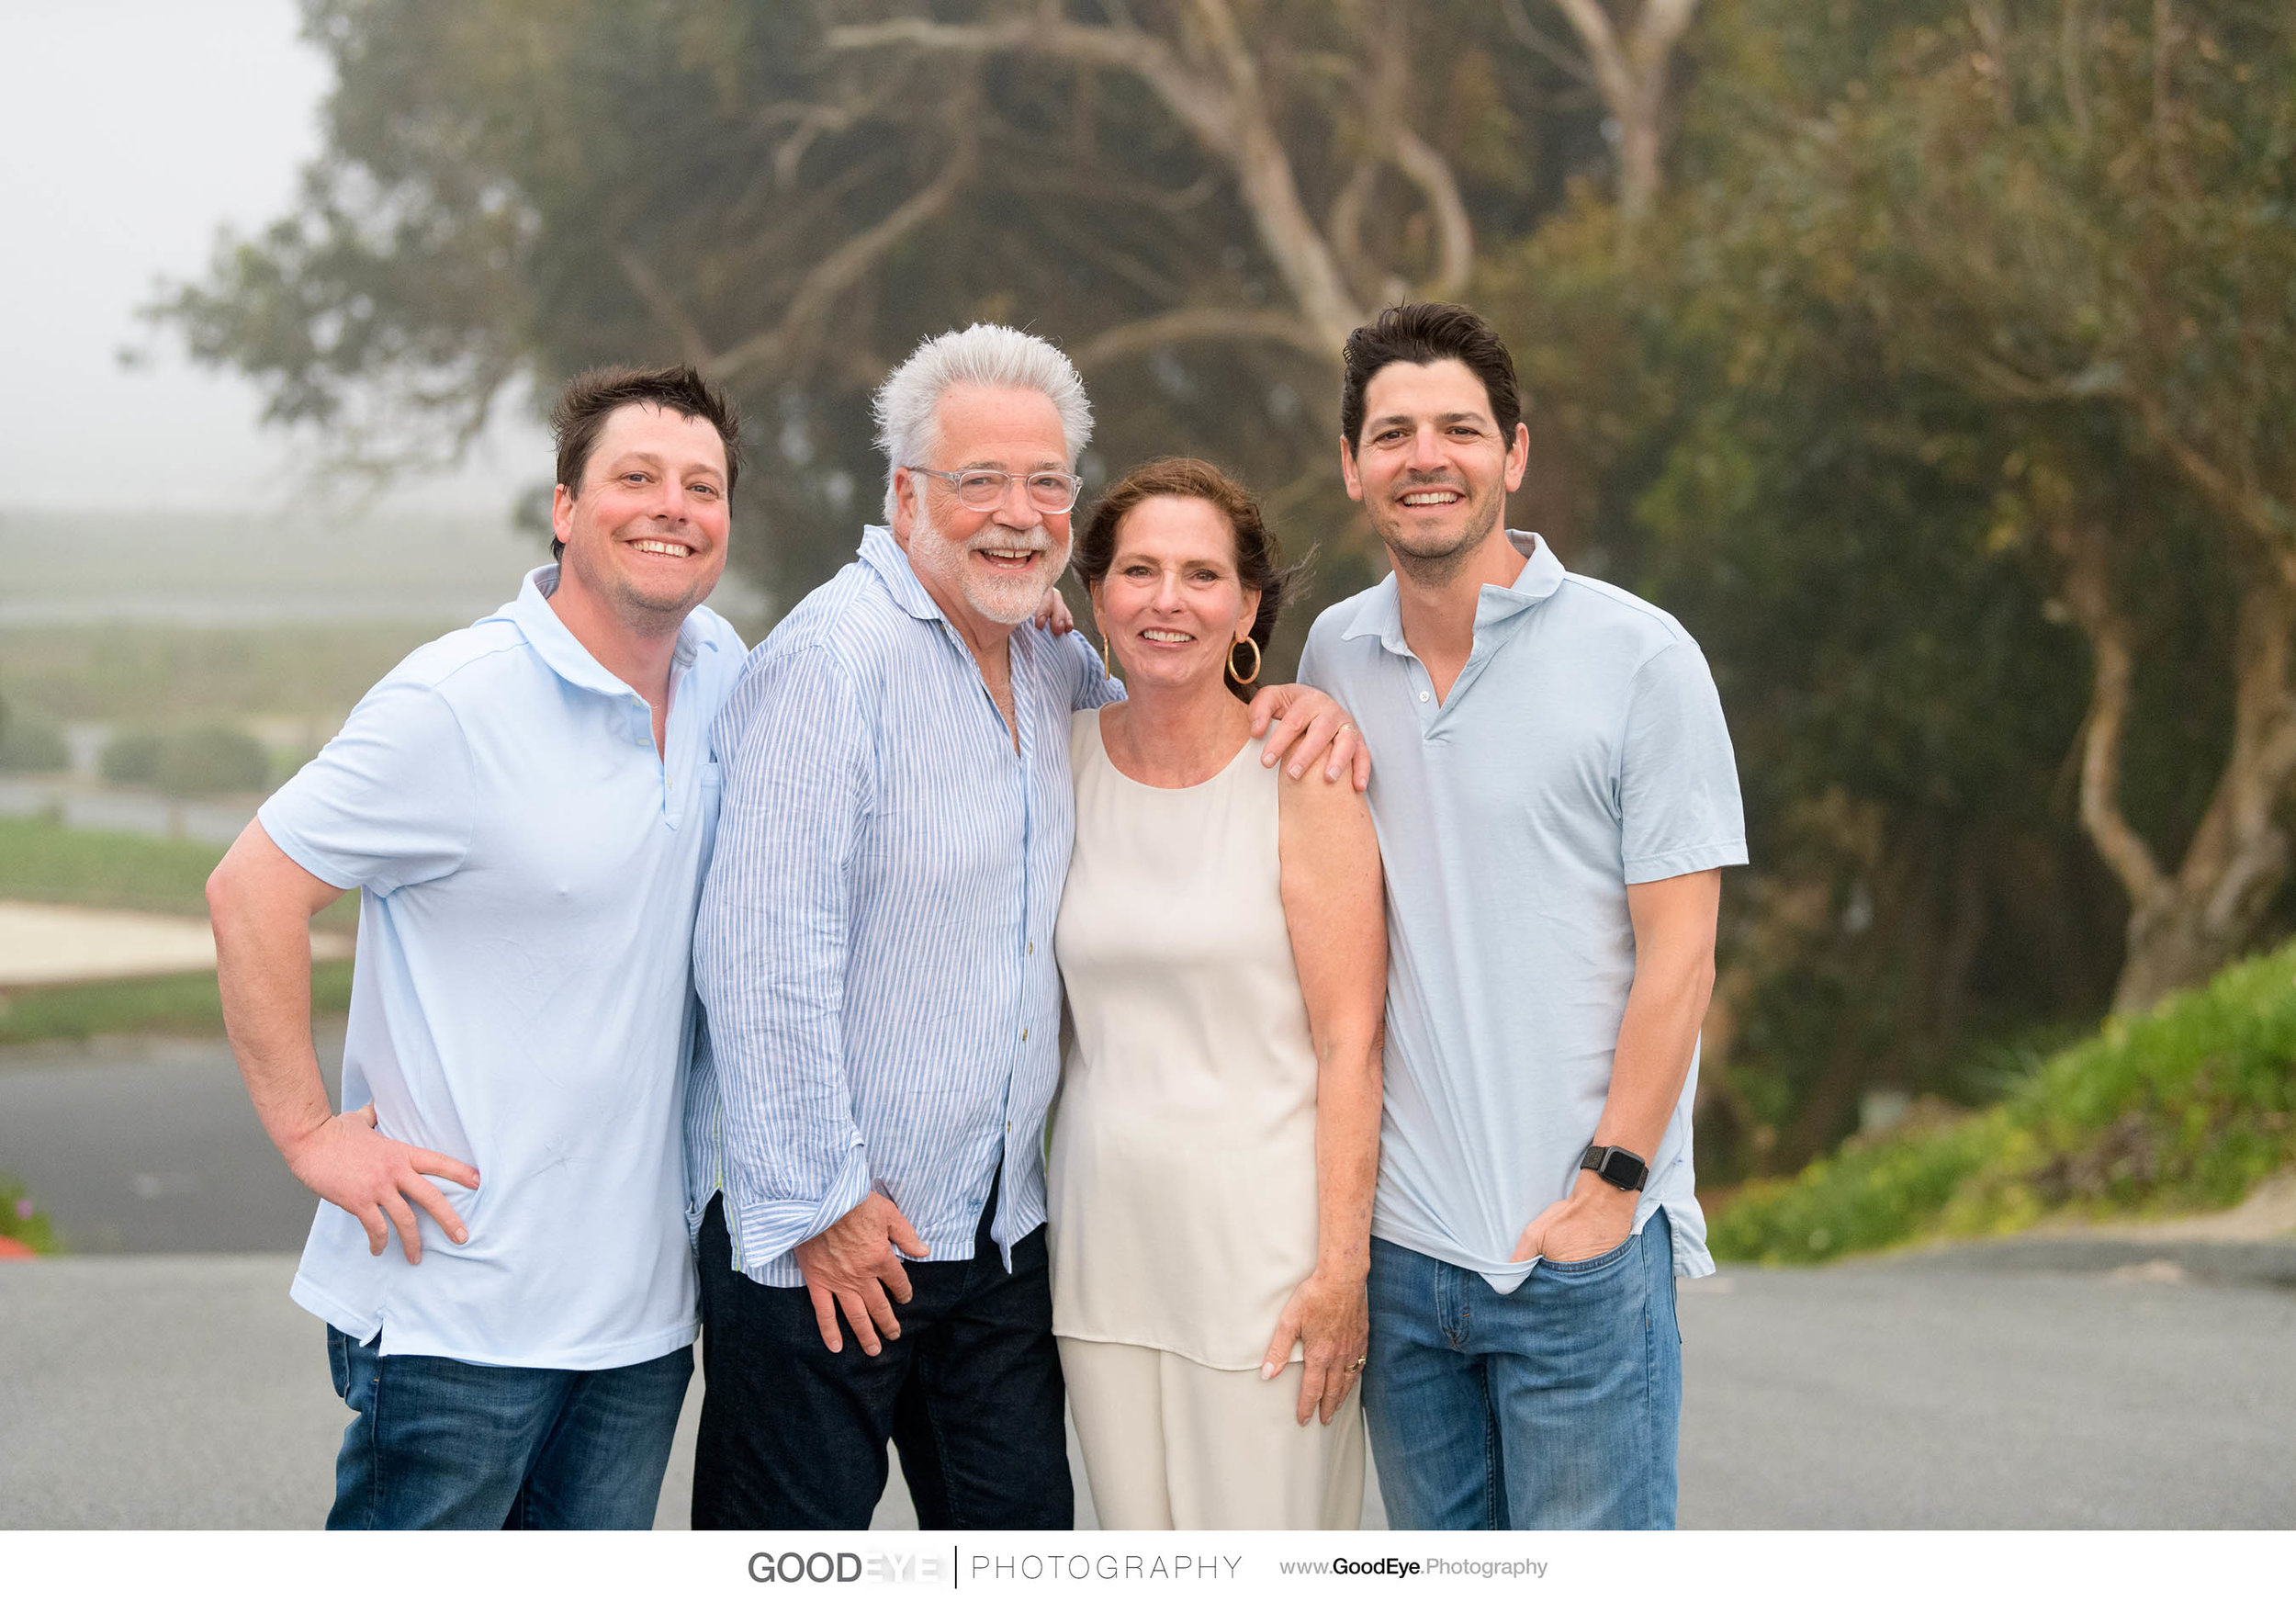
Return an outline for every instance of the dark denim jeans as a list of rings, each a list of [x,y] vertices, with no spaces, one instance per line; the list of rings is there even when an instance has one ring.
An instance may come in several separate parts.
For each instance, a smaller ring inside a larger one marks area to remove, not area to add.
[[[1394,1529],[1671,1529],[1675,1520],[1681,1369],[1670,1224],[1661,1208],[1638,1235],[1606,1255],[1580,1263],[1541,1263],[1512,1294],[1500,1295],[1480,1275],[1374,1237],[1368,1282],[1370,1336],[1363,1405],[1387,1512]]]
[[[847,1327],[841,1353],[827,1350],[806,1289],[760,1286],[734,1269],[721,1198],[712,1200],[699,1235],[705,1386],[694,1476],[692,1522],[694,1529],[866,1529],[887,1481],[887,1439],[894,1441],[922,1529],[1072,1529],[1075,1512],[1064,1432],[1064,1392],[1052,1328],[1046,1234],[1041,1226],[1016,1244],[1009,1274],[988,1231],[997,1201],[992,1189],[968,1262],[906,1264],[914,1299],[896,1307],[902,1335],[869,1358]]]
[[[491,1366],[420,1355],[379,1356],[379,1337],[364,1345],[330,1326],[327,1336],[336,1393],[355,1411],[338,1456],[336,1498],[326,1525],[331,1529],[649,1529],[693,1362],[691,1348],[633,1365],[594,1371]]]

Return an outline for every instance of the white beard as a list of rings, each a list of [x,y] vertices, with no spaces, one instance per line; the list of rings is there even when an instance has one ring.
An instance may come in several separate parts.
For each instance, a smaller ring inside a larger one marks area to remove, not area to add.
[[[928,570],[946,590],[954,590],[981,615],[1007,627],[1031,620],[1067,565],[1069,547],[1064,544],[1039,573],[1004,576],[973,567],[967,558],[974,550],[1022,548],[1055,552],[1050,535],[1042,525],[1024,534],[990,525],[961,545],[934,532],[929,515],[920,502],[906,552],[913,567]]]

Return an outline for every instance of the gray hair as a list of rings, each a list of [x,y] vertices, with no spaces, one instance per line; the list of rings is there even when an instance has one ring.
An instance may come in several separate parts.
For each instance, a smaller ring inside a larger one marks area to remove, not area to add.
[[[878,446],[888,466],[884,512],[889,526],[896,507],[893,471],[899,467],[928,463],[937,446],[938,405],[947,390],[959,385],[1032,389],[1050,399],[1060,418],[1071,470],[1092,436],[1091,409],[1079,374],[1066,356],[1047,341],[1005,325],[979,323],[928,339],[884,379],[872,400]]]

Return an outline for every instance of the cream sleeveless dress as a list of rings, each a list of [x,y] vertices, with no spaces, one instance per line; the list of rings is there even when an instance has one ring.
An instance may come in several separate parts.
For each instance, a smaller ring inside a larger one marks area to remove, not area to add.
[[[1258,1371],[1286,1300],[1315,1266],[1318,1230],[1315,1159],[1316,1062],[1280,896],[1277,772],[1260,765],[1261,741],[1249,740],[1221,773],[1199,786],[1165,790],[1127,778],[1108,761],[1097,709],[1074,715],[1071,747],[1077,829],[1054,939],[1074,1030],[1049,1142],[1048,1196],[1053,1319],[1096,1507],[1104,1528],[1356,1528],[1361,1517],[1364,1449],[1356,1390],[1328,1427],[1294,1422],[1300,1363],[1266,1381]]]

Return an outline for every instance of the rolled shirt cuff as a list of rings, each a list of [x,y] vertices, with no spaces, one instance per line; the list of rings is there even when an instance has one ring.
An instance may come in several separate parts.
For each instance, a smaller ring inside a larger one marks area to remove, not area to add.
[[[818,1199],[751,1200],[740,1196],[737,1177],[727,1185],[726,1198],[729,1229],[739,1247],[738,1267],[747,1277],[760,1284],[789,1286],[803,1283],[791,1254],[796,1245],[820,1235],[864,1200],[871,1190],[872,1175],[867,1148],[857,1137],[828,1190]]]

